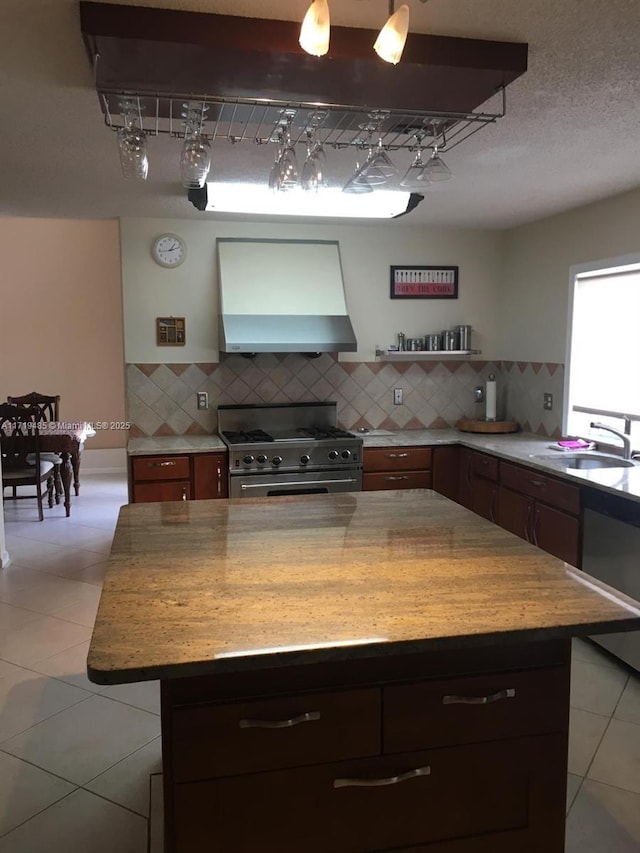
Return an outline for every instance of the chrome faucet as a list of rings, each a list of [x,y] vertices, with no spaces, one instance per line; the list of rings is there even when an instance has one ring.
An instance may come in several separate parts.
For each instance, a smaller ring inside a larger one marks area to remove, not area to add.
[[[620,438],[623,443],[623,459],[628,460],[632,459],[631,439],[631,435],[623,433],[609,426],[599,422],[590,422],[590,428],[601,429],[610,432]],[[625,418],[625,430],[626,428],[627,422]]]

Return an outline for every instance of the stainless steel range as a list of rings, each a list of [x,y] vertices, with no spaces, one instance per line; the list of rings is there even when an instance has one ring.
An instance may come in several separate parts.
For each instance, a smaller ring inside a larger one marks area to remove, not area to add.
[[[218,408],[218,433],[229,449],[229,498],[359,491],[362,487],[362,439],[337,427],[337,404],[333,402],[319,403],[310,402],[295,404],[258,405],[223,405]]]

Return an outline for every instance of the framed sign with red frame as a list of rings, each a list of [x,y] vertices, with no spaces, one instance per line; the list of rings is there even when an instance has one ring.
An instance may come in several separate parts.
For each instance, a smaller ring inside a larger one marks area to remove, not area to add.
[[[458,299],[458,266],[390,266],[390,299]]]

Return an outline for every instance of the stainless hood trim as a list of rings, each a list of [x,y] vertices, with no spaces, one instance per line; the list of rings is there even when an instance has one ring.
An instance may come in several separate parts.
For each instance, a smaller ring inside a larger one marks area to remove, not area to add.
[[[220,351],[232,353],[270,352],[357,352],[357,343],[350,319],[347,315],[329,316],[301,315],[272,315],[224,314],[219,317]]]

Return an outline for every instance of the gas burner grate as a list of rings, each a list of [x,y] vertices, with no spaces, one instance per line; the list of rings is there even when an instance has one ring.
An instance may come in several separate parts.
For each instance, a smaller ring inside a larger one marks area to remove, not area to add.
[[[298,433],[315,440],[330,439],[356,438],[357,437],[353,434],[337,427],[329,427],[331,426],[319,427],[312,426],[310,427],[303,427],[298,429]]]
[[[257,429],[256,430],[244,431],[223,431],[223,435],[230,444],[238,444],[264,442],[273,442],[274,438],[263,430]]]

